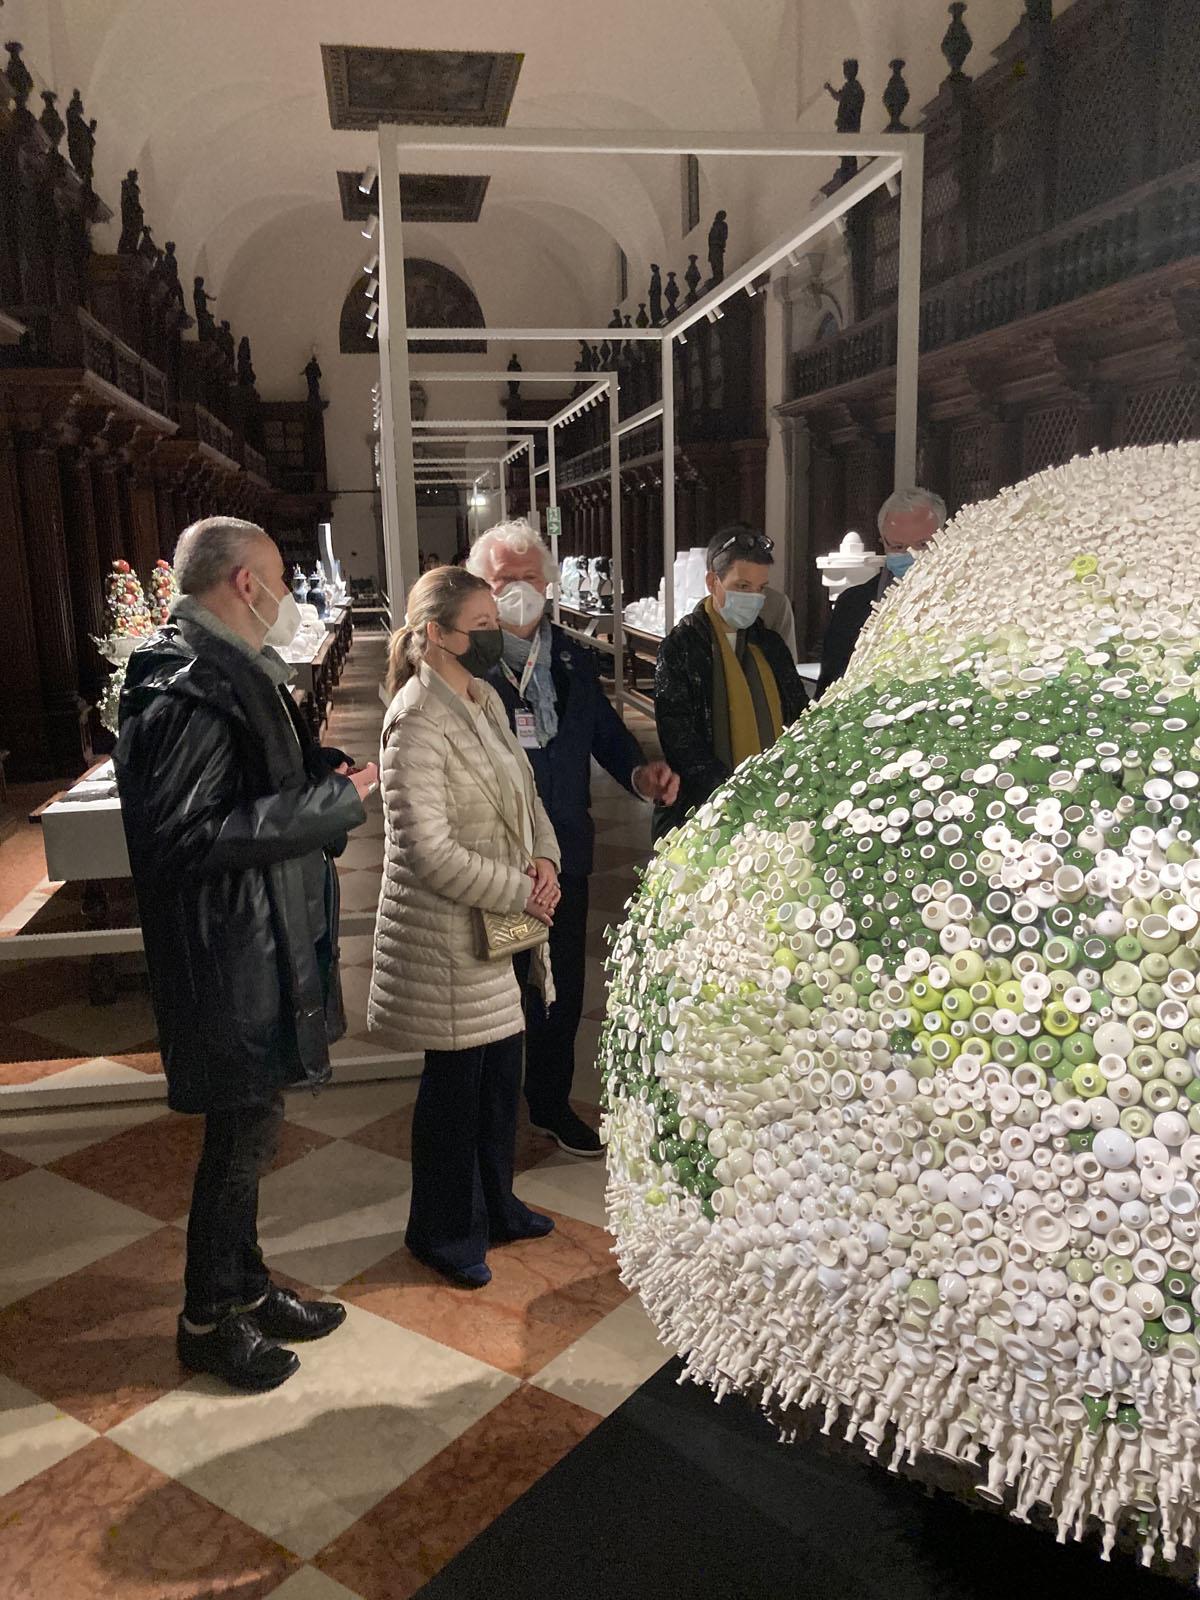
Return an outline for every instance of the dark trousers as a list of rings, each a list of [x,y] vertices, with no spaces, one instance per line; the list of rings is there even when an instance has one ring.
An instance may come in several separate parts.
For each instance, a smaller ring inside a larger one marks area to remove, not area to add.
[[[539,1125],[553,1125],[568,1107],[574,1071],[575,1040],[582,1015],[586,975],[586,944],[589,902],[589,879],[585,876],[565,875],[560,878],[561,897],[550,932],[549,947],[556,998],[551,1008],[546,1007],[540,992],[528,982],[531,957],[527,952],[516,958],[517,975],[522,986],[526,1023],[525,1093],[532,1121]]]
[[[451,1052],[427,1051],[412,1123],[413,1188],[406,1242],[414,1253],[436,1265],[453,1270],[482,1263],[489,1245],[522,1232],[532,1214],[512,1193],[517,1115],[522,1067],[522,1034],[472,1049]]]
[[[283,1100],[281,1095],[269,1103],[210,1113],[206,1116],[202,1152],[195,1179],[187,1233],[184,1316],[194,1324],[211,1324],[259,1299],[269,1290],[269,1277],[257,1239],[259,1179],[274,1158],[283,1121]]]

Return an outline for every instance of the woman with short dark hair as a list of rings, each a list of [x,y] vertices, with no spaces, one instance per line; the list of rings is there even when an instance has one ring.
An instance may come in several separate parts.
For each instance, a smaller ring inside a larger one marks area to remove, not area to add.
[[[677,624],[660,647],[655,678],[655,715],[664,758],[680,777],[680,794],[673,807],[655,807],[653,838],[658,839],[706,801],[743,761],[769,748],[804,708],[805,698],[796,668],[784,641],[760,620],[773,559],[773,543],[766,535],[744,524],[733,524],[717,534],[708,547],[707,598]]]

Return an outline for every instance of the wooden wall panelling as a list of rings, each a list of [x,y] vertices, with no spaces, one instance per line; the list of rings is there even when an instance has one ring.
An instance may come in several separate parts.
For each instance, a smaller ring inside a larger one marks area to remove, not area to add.
[[[30,409],[19,419],[16,450],[20,500],[20,523],[23,528],[30,576],[30,605],[41,680],[47,754],[54,774],[77,774],[86,762],[87,750],[81,731],[82,704],[79,694],[79,662],[64,517],[55,438],[46,434],[40,409]]]
[[[28,779],[46,776],[53,768],[47,736],[37,642],[34,631],[29,558],[25,544],[14,423],[12,413],[0,409],[0,569],[4,574],[6,620],[0,634],[0,744],[11,752],[7,771],[10,779]]]
[[[93,639],[106,633],[104,591],[90,461],[85,451],[74,447],[59,449],[58,457],[77,660],[79,667],[79,686],[84,698],[94,703],[108,671],[103,667]]]

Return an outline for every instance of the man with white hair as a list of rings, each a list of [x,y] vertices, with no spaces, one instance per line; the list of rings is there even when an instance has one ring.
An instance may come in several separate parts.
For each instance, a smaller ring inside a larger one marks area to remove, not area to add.
[[[590,777],[592,757],[626,789],[649,803],[672,804],[678,793],[678,778],[663,761],[645,761],[642,751],[601,688],[595,655],[545,618],[548,586],[559,578],[552,554],[536,530],[525,519],[499,524],[483,534],[469,554],[468,569],[489,582],[496,598],[504,641],[504,659],[487,677],[504,701],[514,731],[530,760],[540,797],[556,832],[563,860],[559,878],[561,894],[549,940],[557,1000],[548,1012],[521,972],[529,957],[517,958],[526,1000],[526,1095],[533,1125],[551,1134],[563,1150],[581,1156],[601,1155],[600,1139],[570,1106],[576,1035],[582,1013],[585,984],[589,878],[593,863],[594,826],[590,813]]]
[[[122,694],[115,768],[171,1109],[206,1117],[188,1224],[184,1306],[176,1346],[182,1365],[251,1392],[272,1389],[294,1374],[300,1362],[285,1345],[330,1334],[346,1317],[341,1305],[302,1299],[271,1283],[257,1240],[258,1180],[272,1159],[283,1116],[282,1090],[299,1084],[315,1089],[330,1077],[329,1045],[345,1031],[338,974],[336,855],[365,816],[363,802],[378,778],[374,765],[344,776],[329,770],[287,692],[290,670],[271,646],[287,646],[300,626],[276,544],[254,523],[214,516],[192,525],[179,537],[174,566],[182,593],[169,622],[131,655]]]
[[[834,604],[822,648],[821,669],[815,697],[819,699],[832,682],[844,675],[860,633],[876,601],[909,570],[914,560],[946,521],[946,506],[940,496],[922,487],[896,491],[885,500],[878,514],[877,523],[886,563],[877,576],[843,591]]]

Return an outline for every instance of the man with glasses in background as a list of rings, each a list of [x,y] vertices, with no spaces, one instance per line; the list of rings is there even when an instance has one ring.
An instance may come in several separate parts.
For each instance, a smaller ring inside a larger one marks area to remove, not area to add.
[[[765,625],[761,618],[773,562],[773,540],[743,523],[724,528],[709,544],[707,559],[707,598],[677,624],[660,647],[655,678],[655,709],[657,728],[665,759],[680,778],[680,792],[672,805],[656,805],[653,830],[656,839],[680,823],[718,788],[743,761],[767,749],[801,713],[807,701],[792,656],[780,635]]]

